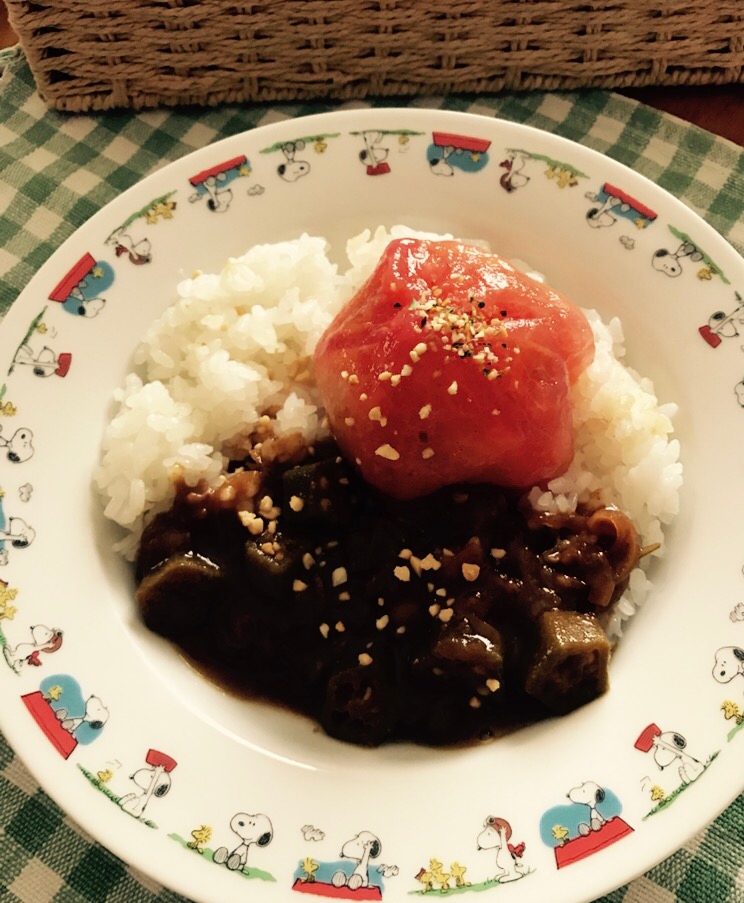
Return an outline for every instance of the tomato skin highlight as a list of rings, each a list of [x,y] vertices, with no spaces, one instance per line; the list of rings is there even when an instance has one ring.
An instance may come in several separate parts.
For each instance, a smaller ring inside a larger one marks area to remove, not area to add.
[[[496,255],[458,242],[397,239],[388,244],[373,274],[343,308],[320,339],[315,354],[316,379],[336,441],[367,482],[395,498],[410,499],[458,482],[486,482],[501,486],[524,488],[549,480],[567,469],[573,454],[573,432],[569,389],[594,356],[592,331],[582,312],[556,291],[524,275]]]

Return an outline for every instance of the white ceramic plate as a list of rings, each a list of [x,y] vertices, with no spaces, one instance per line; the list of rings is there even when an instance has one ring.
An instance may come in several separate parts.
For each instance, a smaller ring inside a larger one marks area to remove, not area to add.
[[[0,412],[0,576],[2,729],[49,794],[89,832],[118,855],[171,888],[200,901],[298,901],[298,893],[396,901],[432,889],[496,890],[499,900],[577,903],[607,892],[665,858],[719,813],[742,789],[741,754],[744,699],[744,585],[740,519],[744,506],[741,449],[744,445],[744,262],[710,227],[655,185],[600,154],[530,128],[466,114],[402,109],[352,111],[284,122],[230,138],[173,163],[129,190],[86,223],[34,277],[1,326],[0,362],[5,375]],[[171,647],[143,629],[134,612],[131,574],[110,550],[112,536],[90,484],[111,397],[147,324],[173,300],[175,282],[197,268],[210,272],[254,243],[295,237],[303,231],[325,235],[336,248],[361,228],[398,223],[488,240],[504,256],[526,259],[578,303],[623,318],[631,364],[654,380],[660,399],[677,401],[685,472],[681,514],[669,534],[667,556],[654,570],[655,591],[626,634],[613,661],[610,694],[566,718],[540,724],[484,746],[450,751],[401,746],[370,750],[341,746],[300,716],[229,697],[189,669]],[[521,867],[516,881],[501,881],[503,856],[478,840],[489,815],[508,820]],[[687,745],[664,771],[648,751],[653,726],[686,737]],[[589,808],[566,797],[582,784],[607,824],[584,837]],[[212,860],[214,850],[236,851],[246,842],[247,868],[233,870]],[[330,878],[336,870],[363,875],[363,887],[334,889]],[[680,768],[687,754],[706,767],[694,782],[685,785]],[[250,812],[256,824],[241,828],[233,818]]]

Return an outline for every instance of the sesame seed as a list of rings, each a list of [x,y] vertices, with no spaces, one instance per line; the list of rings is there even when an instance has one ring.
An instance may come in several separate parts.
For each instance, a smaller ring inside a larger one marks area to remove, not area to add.
[[[499,548],[493,548],[489,551],[492,557],[497,560],[504,558],[507,554],[505,549]]]
[[[359,379],[357,375],[355,374],[350,374],[348,378],[349,383],[352,384],[357,384],[359,383]]]
[[[377,421],[384,425],[383,421],[386,422],[386,418],[383,417],[380,406],[376,406],[371,408],[368,414],[368,418],[373,421]]]
[[[368,666],[372,664],[373,660],[372,656],[365,652],[358,655],[358,661],[361,666]]]
[[[319,625],[319,630],[321,634],[324,638],[328,637],[330,629],[328,623],[323,623]]]
[[[336,631],[342,634],[345,630],[345,626],[343,622],[342,621],[338,621],[334,626]]]
[[[395,386],[399,385],[401,379],[401,375],[399,374],[394,374],[391,378],[391,385]]]
[[[454,614],[454,609],[450,608],[447,608],[440,610],[438,616],[439,620],[446,623],[450,621]]]
[[[414,369],[408,364],[404,364],[401,369],[400,374],[403,378],[411,375]]]
[[[389,444],[387,443],[374,450],[376,455],[391,461],[397,461],[400,457],[400,453]]]
[[[419,558],[413,555],[412,555],[410,559],[410,563],[412,568],[417,576],[421,576],[421,562]]]
[[[344,591],[340,593],[338,597],[340,601],[349,601],[351,597],[349,592],[348,591]]]
[[[375,620],[377,630],[382,630],[388,625],[389,621],[389,616],[386,614]]]
[[[277,525],[276,521],[270,521],[267,529],[269,534],[273,535],[276,533]]]
[[[359,397],[360,401],[366,401],[368,398],[368,396],[366,392],[362,392]]]
[[[452,395],[456,395],[458,391],[458,385],[457,381],[453,381],[447,389],[448,394]]]
[[[304,507],[304,500],[296,495],[290,496],[289,505],[292,511],[297,512],[301,511]]]
[[[399,553],[398,557],[408,561],[412,556],[412,551],[407,548],[403,548]]]
[[[423,420],[428,418],[431,412],[432,408],[432,404],[427,404],[420,408],[419,413],[419,417]]]
[[[496,692],[500,687],[500,681],[496,679],[491,678],[486,680],[486,687],[492,692]]]
[[[395,567],[393,573],[396,578],[403,582],[410,582],[410,571],[408,567],[404,565],[400,565]]]
[[[344,424],[349,427],[354,426],[356,420],[352,417],[346,417],[344,420]]]
[[[263,542],[260,547],[263,552],[268,555],[275,555],[274,544],[271,542]]]
[[[446,590],[444,587],[440,587],[435,591],[435,595],[439,596],[440,597],[446,597]]]
[[[341,376],[344,380],[348,379],[349,375],[349,374],[348,370],[342,370],[341,372]]]
[[[332,586],[336,587],[346,582],[347,580],[347,570],[343,567],[339,567],[333,570],[331,578]]]
[[[476,564],[464,562],[461,568],[464,579],[469,582],[473,582],[478,578],[480,571],[480,567]]]
[[[383,597],[378,597],[377,602],[377,603],[379,606],[383,606],[385,603],[385,601]]]
[[[302,557],[302,563],[306,570],[308,570],[312,567],[315,562],[313,556],[309,552],[305,552]]]
[[[422,451],[421,455],[422,459],[429,459],[434,456],[435,452],[430,446]]]
[[[392,375],[391,371],[386,370],[381,372],[378,376],[378,380],[383,381],[391,380],[390,379]]]
[[[302,592],[308,588],[308,584],[298,579],[294,579],[292,587],[294,592]]]
[[[428,611],[432,617],[437,617],[441,611],[441,607],[438,603],[434,603],[428,607]]]
[[[481,707],[481,703],[479,699],[475,696],[469,700],[469,706],[474,709],[480,708]]]
[[[396,633],[400,635],[404,634],[406,631],[406,625],[402,625],[397,628],[396,629]]]

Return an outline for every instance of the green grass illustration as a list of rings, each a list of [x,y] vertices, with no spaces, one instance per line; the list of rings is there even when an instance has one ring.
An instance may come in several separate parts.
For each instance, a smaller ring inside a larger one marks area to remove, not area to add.
[[[304,141],[306,145],[320,141],[325,139],[338,137],[341,133],[326,133],[295,138],[290,141],[283,141],[277,142],[271,146],[261,150],[259,153],[266,154],[278,151],[288,144],[296,144]]]
[[[150,210],[158,205],[167,201],[177,192],[174,190],[158,197],[154,199],[138,211],[129,216],[120,226],[113,230],[109,238],[116,232],[125,229],[135,221],[146,214]]]
[[[555,159],[543,154],[537,154],[522,149],[512,148],[507,151],[508,153],[521,154],[527,158],[542,161],[549,165],[550,167],[564,170],[579,178],[588,178],[588,175],[570,164]]]
[[[681,242],[686,242],[692,244],[702,255],[702,262],[708,266],[714,274],[719,276],[725,284],[729,285],[730,281],[723,272],[689,235],[670,225],[668,227],[671,233]]]
[[[78,763],[78,768],[91,784],[111,801],[120,806],[121,797],[115,793],[95,775]],[[156,823],[149,819],[138,818],[137,820],[149,827],[155,829],[158,827]]]
[[[716,751],[708,760],[705,764],[702,772],[694,780],[687,784],[683,784],[668,796],[662,800],[643,817],[644,820],[667,808],[686,790],[699,780],[708,768],[717,757],[721,751]]]
[[[208,847],[204,847],[201,851],[197,849],[177,833],[172,833],[167,836],[177,842],[185,848],[201,856],[208,862],[214,862],[214,850]],[[270,873],[260,869],[251,866],[239,871],[235,869],[235,874],[240,874],[243,878],[252,879],[259,879],[264,881],[275,882],[276,878]]]

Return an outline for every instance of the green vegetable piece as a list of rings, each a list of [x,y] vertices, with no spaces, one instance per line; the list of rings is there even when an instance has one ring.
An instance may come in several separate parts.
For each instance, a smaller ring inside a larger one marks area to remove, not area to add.
[[[284,503],[282,507],[282,513],[288,524],[334,527],[347,525],[351,520],[354,507],[349,471],[345,464],[334,459],[328,459],[309,464],[301,465],[287,470],[283,475],[283,487]]]
[[[244,548],[245,573],[246,579],[259,593],[278,599],[285,598],[291,592],[294,579],[299,576],[301,568],[301,551],[294,542],[288,541],[279,533],[270,534],[265,532],[246,541]]]
[[[501,680],[504,666],[503,641],[500,632],[489,624],[474,616],[456,617],[443,625],[431,650],[433,658],[445,663],[457,662],[466,665],[484,677]]]
[[[153,631],[173,639],[185,638],[209,629],[211,621],[215,618],[214,604],[219,603],[224,591],[224,580],[220,567],[202,556],[192,553],[173,555],[143,578],[136,589],[135,597],[145,623]]]
[[[595,616],[571,611],[551,610],[540,615],[538,627],[539,635],[537,652],[528,669],[524,690],[557,714],[566,714],[603,694],[609,687],[608,667],[611,647],[607,637]]]

